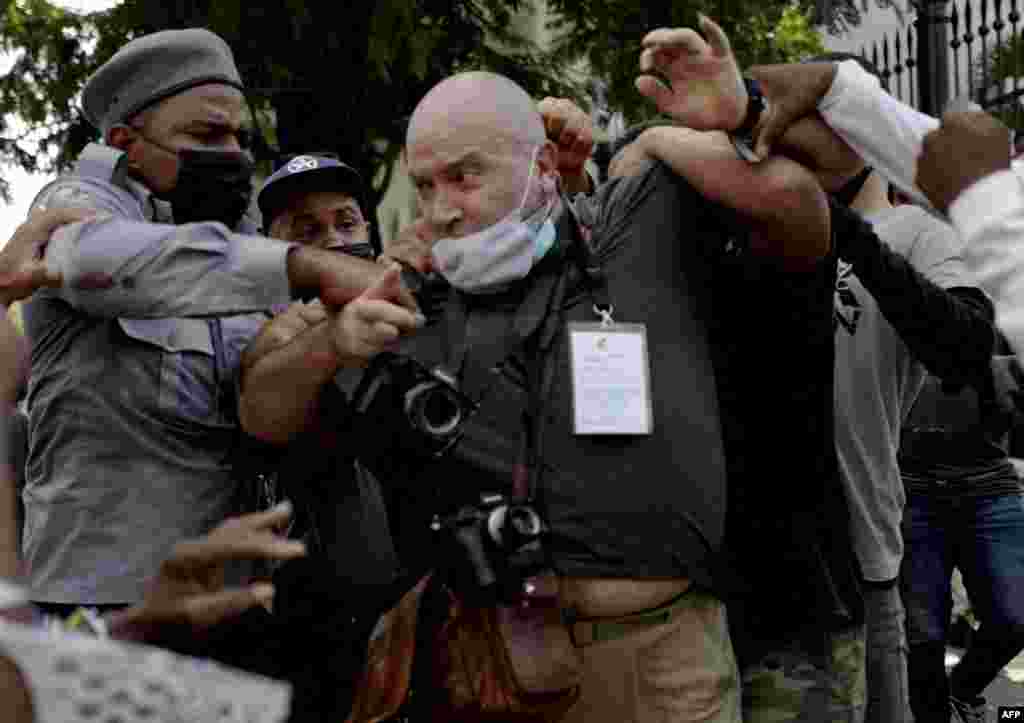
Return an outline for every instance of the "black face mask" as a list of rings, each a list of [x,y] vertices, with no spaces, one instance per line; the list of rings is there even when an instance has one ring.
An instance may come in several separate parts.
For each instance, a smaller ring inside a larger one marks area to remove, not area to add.
[[[235,151],[220,151],[200,149],[182,149],[177,152],[179,161],[178,176],[175,187],[163,197],[171,204],[175,223],[180,224],[205,221],[221,222],[231,229],[235,228],[249,208],[252,192],[253,161],[247,153]]]
[[[837,201],[848,207],[852,204],[855,199],[862,189],[868,178],[872,172],[872,167],[866,166],[863,170],[845,184],[836,192],[833,195]]]
[[[221,222],[231,229],[235,228],[249,207],[252,193],[252,179],[254,164],[250,155],[242,151],[224,151],[192,148],[173,149],[140,133],[143,140],[178,159],[178,174],[175,186],[171,191],[157,196],[171,203],[175,224],[209,221]]]
[[[377,257],[373,247],[369,242],[364,242],[332,247],[330,250],[335,250],[353,256],[369,260],[373,260]]]

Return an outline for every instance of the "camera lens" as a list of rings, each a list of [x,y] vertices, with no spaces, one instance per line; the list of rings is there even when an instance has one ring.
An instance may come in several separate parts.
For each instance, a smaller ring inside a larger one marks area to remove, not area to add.
[[[513,506],[508,513],[507,524],[516,534],[525,539],[532,539],[541,534],[542,528],[542,524],[540,518],[532,508],[524,506]]]
[[[443,385],[435,382],[417,385],[406,394],[406,408],[410,421],[415,428],[435,438],[444,438],[456,431],[462,420],[462,407],[459,400],[450,389]]]
[[[495,544],[508,551],[514,551],[538,538],[542,532],[542,523],[540,517],[533,508],[525,505],[502,505],[492,510],[487,520],[488,533]]]

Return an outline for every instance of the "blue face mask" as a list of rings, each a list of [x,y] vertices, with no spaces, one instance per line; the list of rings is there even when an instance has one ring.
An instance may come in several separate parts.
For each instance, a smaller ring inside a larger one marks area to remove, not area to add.
[[[526,216],[524,210],[534,179],[534,171],[538,148],[532,156],[530,176],[518,208],[496,224],[477,232],[462,237],[441,239],[434,244],[432,253],[436,267],[450,284],[461,291],[480,294],[497,292],[526,277],[537,261],[542,258],[554,244],[556,232],[550,217],[555,203],[555,194],[547,194],[550,200]]]

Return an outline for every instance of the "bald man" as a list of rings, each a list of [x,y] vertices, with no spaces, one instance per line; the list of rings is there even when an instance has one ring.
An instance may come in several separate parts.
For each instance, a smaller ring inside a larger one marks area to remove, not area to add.
[[[565,154],[580,151],[551,143],[531,98],[507,78],[468,72],[439,83],[418,105],[407,132],[406,159],[423,214],[416,235],[431,245],[431,264],[452,286],[443,317],[408,347],[428,369],[439,365],[458,382],[460,391],[479,406],[454,449],[439,458],[416,456],[404,446],[410,432],[401,420],[374,425],[374,436],[351,441],[402,502],[396,544],[406,567],[436,568],[461,597],[478,595],[444,540],[430,532],[431,517],[471,505],[487,492],[531,505],[543,519],[545,556],[558,581],[558,599],[571,623],[567,631],[581,666],[580,699],[556,719],[575,721],[739,721],[738,679],[722,605],[714,594],[711,571],[721,542],[724,512],[725,467],[709,338],[702,319],[711,312],[709,253],[726,248],[734,222],[660,163],[643,162],[631,177],[615,180],[575,205],[588,226],[581,228],[558,190],[581,180],[559,176]],[[250,434],[281,439],[308,429],[292,411],[310,400],[282,398],[290,370],[269,355],[244,371],[245,395],[285,401],[287,406],[246,426]],[[790,255],[806,267],[828,250],[827,227],[818,195],[793,193],[785,198],[791,216],[810,223],[817,235]],[[771,234],[779,251],[793,237],[810,237],[795,233]],[[443,707],[443,701],[423,690],[423,704]],[[778,185],[763,184],[766,207]],[[608,384],[604,389],[587,384],[601,374]],[[612,346],[620,366],[600,353]]]

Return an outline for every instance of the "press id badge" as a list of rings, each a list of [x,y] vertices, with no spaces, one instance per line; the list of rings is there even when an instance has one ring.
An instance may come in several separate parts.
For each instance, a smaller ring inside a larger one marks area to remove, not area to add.
[[[568,328],[573,391],[574,433],[578,435],[646,435],[652,433],[653,421],[646,328],[645,324],[621,324],[611,322],[610,316],[603,321],[594,323],[570,322]]]

